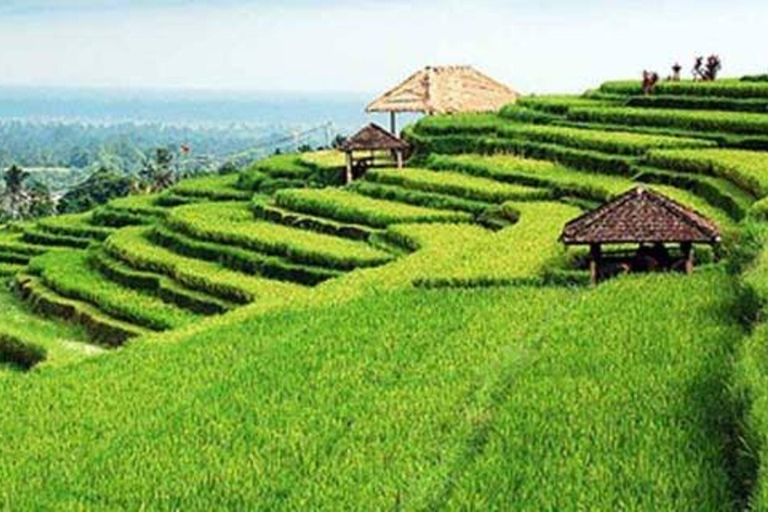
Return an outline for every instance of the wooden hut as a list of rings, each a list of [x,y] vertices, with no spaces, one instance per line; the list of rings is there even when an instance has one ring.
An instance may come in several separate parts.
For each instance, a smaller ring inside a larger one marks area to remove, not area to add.
[[[428,114],[426,115],[478,112],[495,112],[505,105],[517,101],[519,94],[509,87],[479,72],[470,66],[430,66],[415,73],[366,107],[366,112],[390,112],[391,134],[397,134],[396,114],[406,112]]]
[[[393,155],[398,169],[402,169],[405,154],[410,148],[408,143],[388,132],[383,128],[375,124],[371,123],[343,143],[340,148],[346,155],[346,183],[350,182],[355,178],[362,176],[368,168],[374,165],[377,151],[387,151]],[[365,156],[356,157],[354,153],[365,152]]]
[[[619,263],[624,270],[665,270],[678,269],[691,273],[694,265],[693,244],[705,244],[716,246],[721,239],[717,226],[700,214],[657,192],[638,187],[625,193],[597,209],[567,223],[559,240],[569,246],[586,245],[590,247],[590,271],[592,284],[597,283],[606,265]],[[612,256],[603,253],[603,245],[622,245],[638,243],[640,247],[634,254],[628,255],[617,253]],[[677,257],[672,256],[666,244],[678,245],[680,251]]]

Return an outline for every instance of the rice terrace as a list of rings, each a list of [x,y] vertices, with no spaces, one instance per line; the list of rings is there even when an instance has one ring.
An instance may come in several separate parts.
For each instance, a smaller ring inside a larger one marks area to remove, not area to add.
[[[355,107],[372,116],[329,141],[298,146],[299,132],[270,139],[268,155],[247,150],[246,128],[145,128],[167,136],[188,135],[173,146],[163,140],[134,163],[124,138],[72,152],[71,160],[93,159],[87,166],[65,165],[50,151],[19,157],[1,170],[0,215],[0,510],[570,510],[768,511],[768,77],[759,68],[743,76],[723,76],[728,62],[715,55],[694,59],[691,72],[676,63],[669,77],[648,70],[633,79],[598,81],[583,93],[560,94],[525,93],[468,65],[425,65]],[[195,159],[198,144],[226,146],[226,154]],[[19,150],[9,135],[0,137],[0,159]],[[104,128],[94,123],[79,140],[95,140]],[[123,135],[143,130],[139,123],[120,125]]]

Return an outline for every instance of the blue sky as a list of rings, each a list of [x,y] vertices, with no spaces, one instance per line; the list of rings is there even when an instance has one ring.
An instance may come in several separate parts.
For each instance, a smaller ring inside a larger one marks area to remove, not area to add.
[[[721,53],[727,75],[768,71],[765,29],[768,24],[768,2],[751,0],[670,0],[545,0],[537,2],[517,0],[442,1],[302,0],[263,1],[233,0],[124,0],[102,1],[76,0],[0,0],[0,85],[132,87],[266,90],[381,91],[426,64],[471,64],[525,92],[577,92],[610,78],[638,76],[645,67],[664,73],[678,59],[687,71],[695,54]]]

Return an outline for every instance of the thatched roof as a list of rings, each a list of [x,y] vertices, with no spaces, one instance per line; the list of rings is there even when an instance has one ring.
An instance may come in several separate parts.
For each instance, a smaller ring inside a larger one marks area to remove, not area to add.
[[[720,235],[716,225],[698,213],[683,206],[662,194],[639,187],[618,197],[605,205],[566,224],[560,240],[568,245],[633,243],[716,243],[720,241]]]
[[[428,114],[442,114],[472,112],[495,112],[505,105],[516,101],[520,95],[510,88],[488,77],[469,66],[447,66],[443,67],[428,67],[415,73],[399,85],[386,93],[367,107],[366,112],[416,112]]]
[[[350,151],[373,150],[405,150],[409,148],[408,143],[398,138],[376,124],[372,123],[344,142],[340,147],[341,150],[346,152]]]

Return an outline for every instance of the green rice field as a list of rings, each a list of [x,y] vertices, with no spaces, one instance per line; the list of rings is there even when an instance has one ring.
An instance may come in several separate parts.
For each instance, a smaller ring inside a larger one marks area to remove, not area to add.
[[[494,113],[426,116],[403,130],[414,151],[403,170],[381,165],[344,185],[345,154],[332,150],[274,155],[232,173],[184,179],[163,193],[130,195],[84,213],[7,224],[0,228],[0,510],[620,510],[743,511],[768,509],[768,120],[766,84],[726,79],[711,83],[662,83],[654,94],[644,96],[637,81],[612,81],[579,96],[528,96]],[[636,187],[647,187],[712,220],[723,237],[719,248],[697,248],[695,272],[628,273],[591,286],[585,248],[566,248],[559,240],[566,223]]]

